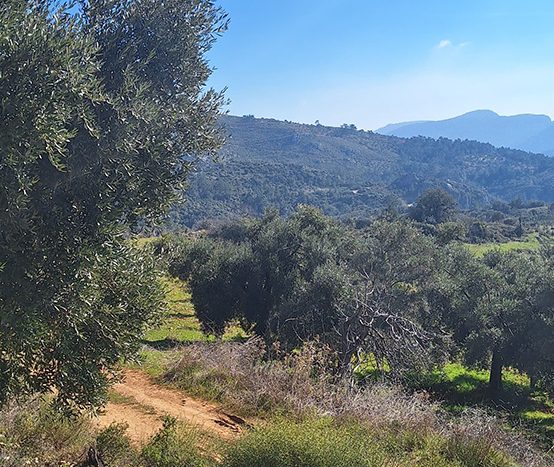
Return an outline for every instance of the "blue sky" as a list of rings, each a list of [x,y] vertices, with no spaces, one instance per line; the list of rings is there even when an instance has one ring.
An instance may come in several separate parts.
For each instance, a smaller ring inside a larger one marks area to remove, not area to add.
[[[311,123],[318,119],[323,124],[353,123],[363,129],[374,129],[388,123],[409,120],[448,118],[471,110],[488,108],[501,114],[534,113],[554,115],[554,0],[477,0],[459,1],[441,0],[217,0],[231,18],[230,28],[218,41],[208,57],[216,70],[209,83],[216,88],[228,87],[227,96],[232,100],[227,110],[236,115],[248,114]]]

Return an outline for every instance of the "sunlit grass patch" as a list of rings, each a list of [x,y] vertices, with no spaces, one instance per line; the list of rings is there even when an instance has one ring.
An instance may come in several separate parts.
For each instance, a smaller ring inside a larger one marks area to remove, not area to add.
[[[486,439],[472,440],[462,437],[444,437],[440,435],[406,430],[388,430],[376,432],[369,427],[356,423],[336,423],[330,418],[319,417],[298,422],[284,419],[278,420],[245,435],[229,449],[223,465],[231,467],[309,467],[337,467],[389,465],[415,465],[428,467],[467,466],[510,466],[515,465],[512,460],[502,454]]]
[[[166,277],[163,282],[166,287],[166,297],[168,304],[167,314],[162,319],[159,325],[147,331],[144,337],[145,343],[158,349],[166,349],[171,348],[183,343],[202,341],[215,341],[214,335],[206,335],[202,330],[199,322],[194,312],[194,307],[191,301],[191,296],[185,283],[179,279]],[[227,330],[223,337],[226,340],[239,340],[247,337],[246,333],[237,325],[231,325]]]
[[[489,370],[473,368],[468,367],[459,362],[452,362],[434,370],[430,373],[421,377],[418,381],[418,384],[438,392],[444,397],[450,400],[469,403],[479,401],[486,396],[489,378]],[[530,382],[528,376],[514,369],[509,368],[505,368],[503,372],[503,385],[506,398],[517,399],[529,397],[530,391]]]
[[[187,342],[206,340],[207,336],[201,331],[199,323],[194,313],[194,308],[190,299],[190,294],[186,288],[186,284],[177,279],[164,278],[164,284],[166,288],[166,297],[168,304],[167,315],[163,317],[160,324],[146,333],[144,339],[147,344],[155,345],[157,343],[159,347],[171,347],[172,343]]]
[[[515,418],[521,421],[528,429],[542,437],[546,442],[551,444],[554,439],[554,411],[546,411],[542,406],[542,410],[536,409],[523,410],[516,414]]]
[[[171,342],[171,341],[182,342],[191,342],[208,340],[208,338],[200,329],[199,323],[195,317],[191,316],[192,317],[169,317],[164,319],[161,325],[148,331],[145,336],[146,343],[152,343],[164,341]]]
[[[165,277],[163,282],[166,287],[166,297],[170,306],[171,312],[177,313],[190,314],[195,312],[191,301],[191,296],[186,285],[186,283],[176,278]]]
[[[421,376],[417,379],[416,389],[429,391],[441,399],[442,407],[452,415],[461,414],[469,407],[479,406],[494,410],[505,418],[513,426],[526,427],[532,436],[549,443],[554,439],[554,404],[545,392],[533,392],[530,386],[530,381],[527,375],[511,368],[504,369],[503,376],[503,392],[500,402],[493,403],[488,396],[488,390],[489,370],[469,368],[460,363],[450,363],[427,374]]]
[[[539,236],[536,232],[527,236],[524,240],[518,241],[512,241],[501,243],[497,243],[493,242],[480,244],[466,244],[467,248],[477,257],[482,257],[486,254],[492,251],[501,251],[505,252],[512,251],[537,250],[540,246]]]
[[[132,368],[140,369],[145,372],[150,376],[156,378],[161,377],[165,372],[170,363],[175,357],[174,351],[165,351],[154,349],[146,346],[139,352],[138,361],[128,365]]]

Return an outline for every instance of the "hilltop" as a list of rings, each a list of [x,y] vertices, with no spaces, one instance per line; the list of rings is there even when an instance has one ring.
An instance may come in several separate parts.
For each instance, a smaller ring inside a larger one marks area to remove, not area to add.
[[[430,187],[440,186],[451,192],[462,208],[485,207],[495,200],[509,201],[513,199],[554,201],[554,158],[511,149],[499,148],[481,142],[429,138],[425,137],[403,138],[354,129],[302,124],[263,118],[226,116],[221,121],[229,138],[220,153],[220,162],[204,162],[198,165],[190,181],[186,204],[175,211],[174,220],[181,224],[192,225],[206,218],[234,217],[249,214],[259,214],[272,205],[287,214],[300,202],[317,206],[330,216],[365,217],[387,206],[412,203],[421,192]]]

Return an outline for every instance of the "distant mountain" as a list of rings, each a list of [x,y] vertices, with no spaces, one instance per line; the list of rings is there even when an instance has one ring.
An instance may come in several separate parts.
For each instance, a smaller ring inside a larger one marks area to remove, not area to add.
[[[548,116],[528,114],[509,116],[501,116],[491,110],[478,110],[456,117],[439,121],[422,121],[397,123],[391,124],[377,130],[379,134],[403,137],[424,136],[435,138],[443,137],[451,139],[473,140],[492,144],[496,146],[518,149],[554,156],[554,124]]]
[[[185,204],[174,211],[174,219],[181,224],[192,225],[205,218],[233,217],[248,214],[258,215],[272,205],[285,213],[289,212],[299,203],[312,204],[335,216],[366,217],[387,206],[411,203],[425,189],[439,185],[452,193],[463,208],[488,206],[494,199],[509,201],[516,198],[554,202],[554,158],[510,149],[499,149],[486,143],[417,137],[408,139],[352,129],[300,124],[269,119],[227,116],[221,119],[229,140],[221,151],[219,164],[209,161],[199,164],[191,177]]]

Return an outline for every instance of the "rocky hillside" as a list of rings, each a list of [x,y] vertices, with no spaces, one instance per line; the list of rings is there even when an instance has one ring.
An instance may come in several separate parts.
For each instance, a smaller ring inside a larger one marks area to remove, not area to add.
[[[455,141],[443,138],[437,140],[424,137],[402,138],[353,129],[301,124],[278,120],[228,116],[221,120],[229,137],[218,163],[206,162],[199,164],[191,179],[186,204],[174,210],[174,220],[185,225],[193,225],[203,219],[258,214],[271,205],[286,213],[299,203],[316,205],[332,216],[363,217],[389,205],[410,203],[426,188],[440,186],[452,193],[462,207],[482,207],[497,199],[508,201],[512,199],[554,201],[554,158],[472,141]]]

